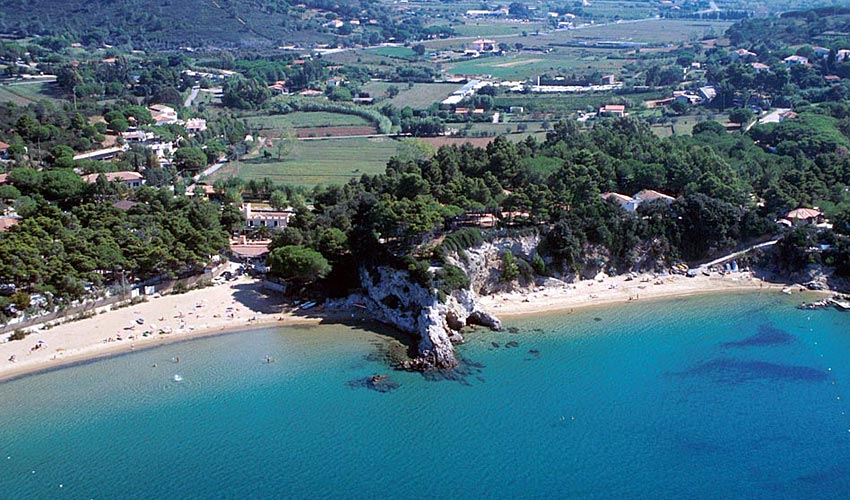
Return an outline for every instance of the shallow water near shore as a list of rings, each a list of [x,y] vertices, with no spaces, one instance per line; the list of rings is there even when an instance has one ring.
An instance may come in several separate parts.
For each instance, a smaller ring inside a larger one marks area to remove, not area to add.
[[[850,488],[850,313],[795,310],[798,297],[752,293],[686,298],[513,319],[505,332],[472,331],[458,352],[467,360],[465,374],[457,380],[430,381],[419,374],[392,372],[377,355],[387,338],[363,329],[336,326],[256,330],[174,344],[0,383],[3,419],[0,434],[0,498],[482,498],[845,498]],[[378,373],[387,374],[398,387],[383,393],[357,382]]]

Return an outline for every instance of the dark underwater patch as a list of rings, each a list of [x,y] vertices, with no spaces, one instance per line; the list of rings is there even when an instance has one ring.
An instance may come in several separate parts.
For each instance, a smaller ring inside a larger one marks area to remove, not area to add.
[[[828,373],[811,367],[779,364],[759,361],[737,360],[729,358],[722,358],[697,365],[683,372],[675,373],[681,376],[699,376],[711,378],[721,383],[737,384],[757,380],[781,381],[820,382],[828,380]]]
[[[725,342],[720,344],[723,348],[737,348],[767,346],[792,344],[796,339],[793,335],[786,331],[766,324],[763,324],[758,326],[758,332],[755,334],[738,341]]]
[[[463,385],[471,385],[468,380],[469,377],[474,377],[482,382],[484,380],[479,375],[483,372],[484,364],[462,357],[458,357],[458,364],[453,370],[431,370],[423,372],[422,375],[427,381],[435,382],[446,381],[453,381],[461,383]]]
[[[363,388],[382,393],[387,393],[397,389],[400,385],[399,383],[392,381],[387,375],[375,375],[375,376],[359,378],[349,381],[346,385],[353,388]]]
[[[831,483],[841,479],[846,479],[850,473],[850,469],[846,466],[837,465],[832,467],[807,474],[798,477],[798,481],[814,485],[823,485]]]

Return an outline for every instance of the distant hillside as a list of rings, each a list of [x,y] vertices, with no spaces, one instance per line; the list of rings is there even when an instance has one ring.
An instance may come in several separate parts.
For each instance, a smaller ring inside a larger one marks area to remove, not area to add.
[[[129,44],[136,48],[219,47],[223,48],[277,46],[292,43],[318,41],[332,42],[337,34],[381,40],[391,35],[382,26],[394,26],[391,22],[374,23],[367,28],[356,27],[360,33],[351,34],[347,25],[345,31],[324,25],[333,18],[346,20],[362,18],[390,21],[375,0],[358,0],[339,2],[318,0],[3,0],[0,12],[0,32],[19,36],[44,35],[65,35],[85,44]]]
[[[842,42],[850,38],[850,8],[842,7],[828,7],[798,12],[789,12],[777,17],[742,20],[728,29],[727,35],[734,46],[751,46],[757,43],[764,43],[771,48],[775,48],[787,45],[808,44],[815,42],[828,45],[832,42]]]

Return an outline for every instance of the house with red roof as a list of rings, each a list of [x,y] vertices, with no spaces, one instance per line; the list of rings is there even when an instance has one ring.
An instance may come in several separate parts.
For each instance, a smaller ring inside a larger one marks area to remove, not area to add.
[[[96,183],[99,176],[103,175],[108,182],[119,182],[132,189],[140,187],[145,183],[142,174],[137,172],[125,171],[120,172],[96,173],[82,176],[82,179],[86,182],[90,184]]]
[[[823,213],[816,207],[814,208],[798,208],[790,211],[785,215],[784,219],[791,223],[791,225],[815,225],[824,223],[825,219]]]

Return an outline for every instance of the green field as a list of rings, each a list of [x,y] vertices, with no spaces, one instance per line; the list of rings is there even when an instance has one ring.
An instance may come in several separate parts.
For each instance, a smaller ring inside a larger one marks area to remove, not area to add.
[[[542,23],[527,23],[508,21],[478,20],[471,19],[462,25],[453,27],[456,33],[460,36],[492,36],[515,35],[520,35],[524,32],[531,33],[548,29],[548,26]]]
[[[267,115],[249,116],[243,118],[249,128],[266,129],[304,128],[323,127],[358,126],[369,126],[373,124],[359,116],[339,113],[323,112],[302,112],[300,111],[282,115]]]
[[[256,158],[230,163],[215,174],[213,180],[233,176],[248,180],[268,177],[277,183],[310,187],[321,184],[342,184],[354,177],[358,177],[363,174],[374,174],[383,173],[389,158],[397,153],[399,143],[391,138],[358,139],[333,139],[298,141],[290,154],[281,162],[274,158],[268,160]]]
[[[508,94],[496,98],[495,104],[499,107],[521,106],[525,108],[525,113],[538,112],[557,115],[566,114],[577,110],[594,111],[604,104],[625,102],[629,108],[640,107],[645,100],[664,98],[667,94],[660,92],[649,92],[632,94],[614,95],[597,93],[581,94],[538,94],[534,95]]]
[[[445,99],[453,92],[460,88],[462,84],[443,84],[415,83],[410,89],[407,83],[370,82],[363,86],[363,91],[368,92],[375,98],[381,98],[385,96],[385,92],[387,88],[393,85],[399,89],[399,94],[394,98],[388,101],[395,106],[401,108],[408,106],[415,109],[426,108]]]
[[[706,115],[692,115],[680,116],[669,118],[663,123],[652,124],[651,127],[654,133],[661,137],[668,137],[674,135],[687,135],[691,134],[694,126],[698,123],[703,121],[712,120],[722,123],[728,122],[728,115],[724,114],[708,114]],[[643,119],[650,115],[640,114]]]
[[[620,58],[608,58],[617,55],[615,51],[600,49],[580,49],[560,47],[549,54],[524,52],[502,56],[492,56],[470,59],[450,64],[447,69],[449,73],[457,75],[491,75],[496,78],[510,80],[523,80],[534,77],[542,73],[569,73],[587,70],[598,70],[604,72],[611,72],[618,71],[625,62]]]
[[[409,60],[413,60],[417,58],[416,54],[408,47],[401,47],[388,46],[384,47],[371,48],[363,52],[379,55],[386,57]]]
[[[56,102],[60,101],[53,92],[52,83],[43,82],[38,83],[11,85],[0,85],[0,102],[13,102],[19,105],[26,105],[34,103],[40,100],[46,100]]]

